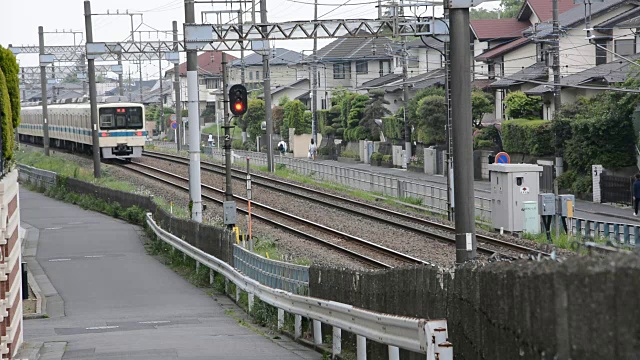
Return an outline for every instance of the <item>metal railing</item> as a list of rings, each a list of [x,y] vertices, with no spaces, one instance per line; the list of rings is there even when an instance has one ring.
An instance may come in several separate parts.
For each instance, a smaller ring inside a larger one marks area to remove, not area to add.
[[[21,164],[18,164],[19,176],[19,180],[27,181],[38,187],[48,188],[55,187],[57,183],[57,173]]]
[[[421,182],[402,179],[391,176],[351,168],[277,155],[273,158],[275,164],[280,164],[302,175],[312,176],[316,179],[335,183],[349,187],[373,193],[400,198],[411,198],[420,199],[422,206],[435,213],[447,215],[447,191],[445,187],[441,187]],[[267,166],[267,154],[240,150],[232,150],[232,161],[243,165],[247,157],[251,158],[252,163],[258,166]],[[491,221],[491,199],[475,196],[475,215],[483,221]],[[223,149],[207,148],[205,153],[217,160],[223,160]]]
[[[304,296],[266,286],[255,280],[240,273],[230,265],[195,247],[159,227],[149,213],[147,217],[147,223],[157,236],[176,250],[195,260],[200,266],[204,266],[217,273],[222,275],[236,286],[236,298],[239,298],[239,291],[245,291],[248,295],[249,312],[253,306],[256,296],[262,301],[278,309],[278,330],[284,328],[284,312],[295,315],[294,329],[296,338],[302,336],[302,316],[313,320],[314,340],[315,344],[322,344],[321,322],[333,326],[333,339],[332,346],[334,355],[339,355],[341,348],[341,328],[357,335],[357,345],[358,359],[366,359],[366,338],[389,346],[389,352],[395,359],[399,348],[428,355],[427,360],[446,360],[453,359],[453,347],[447,340],[448,336],[446,320],[430,320],[385,314],[362,309],[346,304]]]
[[[289,292],[303,295],[308,294],[309,270],[309,266],[298,265],[265,258],[257,254],[251,252],[238,245],[234,245],[233,254],[235,269],[264,285]]]
[[[571,234],[598,240],[599,239],[609,241],[616,245],[638,246],[640,243],[640,225],[636,224],[632,224],[598,221],[580,218],[574,218],[569,222],[570,232]]]

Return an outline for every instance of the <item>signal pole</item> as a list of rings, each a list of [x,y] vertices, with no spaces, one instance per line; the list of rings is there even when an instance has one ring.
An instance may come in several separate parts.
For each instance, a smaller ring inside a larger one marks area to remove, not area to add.
[[[556,113],[560,110],[561,104],[561,86],[560,63],[559,51],[560,49],[560,40],[559,17],[558,0],[552,0],[552,11],[553,33],[553,66],[554,90],[554,113]],[[556,170],[554,180],[554,194],[558,197],[558,187],[557,176],[562,175],[563,161],[562,155],[555,158],[556,164],[555,166]],[[556,216],[555,223],[555,227],[556,239],[559,239],[560,231],[560,226],[558,216]]]
[[[317,148],[319,145],[317,139],[317,92],[318,85],[317,68],[317,33],[314,33],[313,57],[312,70],[312,91],[311,95],[312,103],[312,138]],[[317,21],[318,11],[318,1],[316,0],[314,2],[314,21]]]
[[[42,99],[43,121],[43,143],[45,157],[50,155],[49,148],[48,116],[48,106],[46,71],[46,66],[43,66],[41,59],[40,69],[41,85]],[[44,34],[43,27],[39,25],[38,29],[39,37],[39,54],[44,56]]]
[[[192,205],[192,220],[201,223],[202,219],[201,175],[200,168],[200,135],[199,112],[199,102],[197,58],[197,50],[187,50],[187,75],[188,97],[189,141],[189,156],[190,160],[189,173],[189,183]],[[195,24],[195,4],[193,0],[185,0],[185,24]]]
[[[228,109],[229,99],[228,95],[227,63],[226,53],[222,51],[222,69],[223,91],[223,105],[224,139],[225,169],[226,173],[225,196],[225,202],[231,202],[235,203],[233,199],[231,169],[231,140],[229,118]]]
[[[94,169],[94,178],[101,178],[100,150],[99,144],[98,125],[98,117],[95,70],[95,60],[93,58],[88,58],[89,95],[90,101],[90,107],[92,130],[92,145]],[[91,15],[91,6],[89,0],[85,0],[84,3],[85,27],[86,35],[86,43],[88,44],[93,42],[92,24]]]
[[[177,129],[176,133],[177,137],[177,150],[180,151],[182,146],[182,137],[183,125],[181,113],[182,112],[181,105],[181,99],[179,67],[179,56],[177,61],[174,65],[174,81],[173,83],[176,102],[175,102]],[[172,22],[173,31],[174,51],[178,53],[178,35],[177,20]]]

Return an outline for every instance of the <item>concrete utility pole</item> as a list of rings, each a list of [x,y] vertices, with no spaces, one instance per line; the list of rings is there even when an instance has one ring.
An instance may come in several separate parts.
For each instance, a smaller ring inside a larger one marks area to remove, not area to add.
[[[269,61],[270,49],[269,41],[263,41],[266,45],[266,49],[263,49],[262,60],[263,58],[263,81],[265,108],[267,147],[267,165],[269,173],[274,171],[273,158],[272,133],[273,133],[271,100],[270,77]],[[267,21],[267,17],[266,0],[260,0],[260,8],[261,22],[266,25]],[[268,27],[263,25],[263,31],[267,31]]]
[[[240,75],[241,79],[241,84],[245,86],[245,62],[244,43],[241,41],[239,41],[241,47],[240,51],[241,65],[241,71]],[[243,16],[242,18],[243,13],[241,9],[238,12],[238,21],[239,27],[241,34],[243,31]]]
[[[192,220],[201,223],[202,219],[201,177],[200,166],[200,139],[199,106],[198,75],[197,66],[198,68],[197,50],[187,50],[187,75],[188,97],[189,145],[189,156],[190,160],[189,173],[189,182],[192,205]],[[185,0],[185,24],[195,24],[195,4],[193,0]]]
[[[312,138],[317,147],[319,147],[317,140],[317,90],[318,86],[317,67],[317,31],[314,35],[313,57],[311,69],[312,71],[312,91],[311,95],[312,105]],[[314,2],[314,21],[317,21],[318,13],[318,1],[316,0]],[[357,68],[356,71],[357,74]]]
[[[406,46],[406,36],[403,36],[403,49],[402,47],[403,55],[403,92],[404,114],[404,124],[405,152],[405,157],[403,163],[403,167],[407,169],[409,161],[412,155],[411,138],[410,128],[409,124],[409,120],[407,116],[407,111],[409,99],[408,74],[408,54]]]
[[[159,83],[160,89],[159,87],[160,93],[160,97],[159,101],[160,105],[160,118],[161,128],[166,130],[166,124],[164,120],[164,110],[163,87],[162,66],[162,55],[160,51],[158,51],[158,55],[159,61],[158,59],[159,67],[159,79],[160,85]]]
[[[142,57],[140,57],[139,60],[139,90],[140,102],[143,102],[143,90],[142,86],[143,82],[142,63]]]
[[[92,130],[92,145],[94,169],[94,178],[101,178],[100,149],[99,145],[98,122],[98,117],[95,70],[95,60],[92,58],[88,58],[89,95],[90,101],[90,107]],[[88,44],[93,42],[91,11],[90,1],[86,0],[84,2],[85,27],[86,35],[86,43]]]
[[[119,96],[123,96],[124,94],[123,76],[122,67],[122,58],[121,54],[119,54],[117,55],[118,59],[118,64],[120,68],[120,72],[118,74],[119,94]]]
[[[553,32],[553,40],[552,44],[553,48],[553,66],[554,90],[554,119],[561,106],[561,90],[560,59],[559,55],[560,47],[559,12],[558,5],[558,0],[552,0],[552,10]],[[557,177],[562,174],[563,164],[563,159],[561,156],[557,156],[555,160],[556,161],[554,183],[554,194],[558,196],[558,188]],[[559,239],[560,231],[560,221],[556,215],[555,224],[556,239]]]
[[[451,73],[452,113],[453,122],[452,135],[454,142],[454,178],[455,200],[456,263],[463,263],[476,257],[475,221],[473,176],[471,94],[471,68],[469,63],[470,55],[469,8],[449,8],[451,41],[450,48],[451,68],[456,70]]]
[[[180,151],[182,146],[182,136],[183,126],[181,112],[182,112],[181,105],[181,99],[179,65],[179,59],[174,65],[174,80],[173,82],[175,98],[175,105],[177,128],[176,135],[177,139],[177,150]],[[177,52],[179,51],[178,44],[178,29],[177,20],[172,22],[173,31],[174,51]]]
[[[47,90],[46,66],[41,63],[40,70],[41,85],[42,99],[43,121],[43,141],[44,153],[46,156],[50,156],[49,147],[48,117]],[[44,34],[43,27],[39,25],[38,29],[39,37],[39,54],[44,56]]]
[[[223,112],[224,132],[225,136],[224,143],[225,167],[226,172],[225,191],[225,202],[229,202],[234,203],[232,187],[232,182],[231,167],[232,163],[231,154],[231,143],[230,124],[228,110],[229,99],[228,90],[227,67],[227,62],[226,53],[222,52],[222,69],[223,91]],[[230,228],[236,224],[227,224]]]

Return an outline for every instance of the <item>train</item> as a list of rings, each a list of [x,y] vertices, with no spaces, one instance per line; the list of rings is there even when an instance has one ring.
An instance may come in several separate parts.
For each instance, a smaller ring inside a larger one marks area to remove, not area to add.
[[[18,128],[19,141],[24,143],[43,144],[43,124],[46,120],[48,125],[50,146],[75,152],[91,154],[93,150],[91,126],[90,103],[78,103],[76,104],[57,104],[48,106],[48,119],[43,119],[42,106],[33,106],[23,107],[21,111],[21,123]],[[109,103],[105,104],[98,104],[98,128],[100,155],[104,159],[112,159],[117,158],[128,159],[141,157],[148,133],[145,129],[145,112],[143,104],[135,103]]]

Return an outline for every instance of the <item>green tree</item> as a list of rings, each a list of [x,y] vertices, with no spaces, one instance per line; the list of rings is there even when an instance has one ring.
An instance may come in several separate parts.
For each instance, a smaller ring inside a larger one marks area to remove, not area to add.
[[[525,0],[501,0],[500,7],[500,18],[515,18],[518,14]],[[542,21],[549,20],[547,19],[539,19]]]
[[[261,124],[266,118],[265,104],[263,100],[257,99],[253,99],[248,102],[247,112],[243,116],[244,121],[246,124],[246,128],[249,135],[250,139],[254,139],[258,136],[262,135],[264,132],[261,128]]]
[[[295,128],[295,134],[299,135],[304,133],[306,128],[304,124],[304,115],[306,108],[302,102],[298,100],[294,100],[286,103],[284,107],[284,123],[285,129]]]
[[[490,113],[494,111],[493,97],[483,91],[477,90],[472,91],[472,120],[473,126],[477,128],[481,127],[482,119],[486,113]]]
[[[290,101],[291,101],[289,97],[288,96],[284,96],[280,98],[278,102],[278,106],[283,107]]]
[[[384,106],[391,104],[384,98],[385,90],[374,90],[369,92],[369,99],[364,111],[360,125],[367,129],[371,140],[378,140],[380,136],[380,127],[375,122],[376,118],[381,120],[392,113]]]
[[[2,133],[2,155],[4,160],[11,160],[13,157],[13,145],[14,139],[13,132],[14,132],[12,116],[11,100],[7,86],[7,81],[1,68],[0,70],[0,118]]]
[[[6,85],[11,104],[12,115],[12,124],[13,128],[17,128],[20,123],[20,98],[19,79],[18,75],[19,71],[19,67],[15,56],[11,51],[0,46],[0,68],[3,72],[6,80]]]
[[[542,110],[542,99],[538,96],[527,96],[523,91],[512,91],[505,97],[504,101],[506,105],[506,115],[512,119],[540,119]]]
[[[445,97],[445,92],[443,87],[432,86],[421,90],[416,93],[414,97],[409,100],[407,107],[406,116],[408,119],[410,125],[416,126],[419,121],[419,117],[417,113],[420,101],[425,97],[434,95]],[[402,119],[404,119],[404,114],[400,113]]]
[[[354,95],[350,103],[349,113],[348,115],[347,122],[348,128],[354,128],[360,125],[360,120],[361,122],[364,112],[365,108],[370,98],[366,95],[362,95],[354,94]]]
[[[421,99],[421,100],[418,106],[417,114],[419,118],[417,125],[419,133],[424,137],[422,141],[429,144],[437,144],[444,143],[446,139],[445,132],[445,128],[447,121],[447,108],[445,96],[435,95],[430,95]]]
[[[481,8],[475,9],[477,8],[471,8],[470,11],[470,19],[473,20],[493,19],[497,19],[501,17],[501,13],[499,9],[493,10],[485,9]]]

